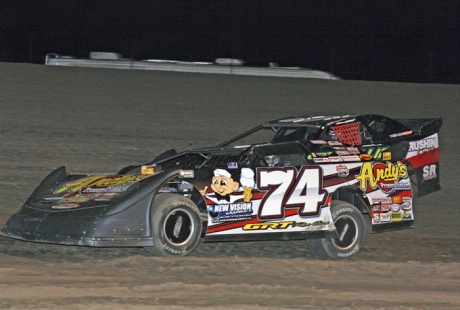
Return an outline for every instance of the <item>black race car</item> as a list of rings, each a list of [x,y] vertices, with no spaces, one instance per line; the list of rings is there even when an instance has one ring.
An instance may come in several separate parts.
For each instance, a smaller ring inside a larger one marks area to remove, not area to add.
[[[47,176],[27,200],[21,209],[9,219],[1,231],[2,236],[28,241],[101,247],[142,247],[154,254],[183,256],[191,252],[203,237],[205,242],[305,239],[310,250],[319,258],[342,259],[356,254],[362,246],[365,233],[364,217],[372,222],[372,233],[413,227],[414,220],[414,197],[440,190],[438,133],[442,125],[442,118],[394,120],[381,115],[313,116],[309,115],[275,120],[262,124],[215,147],[196,149],[177,153],[173,150],[166,151],[148,164],[125,167],[115,174],[105,175],[68,174],[65,167],[60,167]]]

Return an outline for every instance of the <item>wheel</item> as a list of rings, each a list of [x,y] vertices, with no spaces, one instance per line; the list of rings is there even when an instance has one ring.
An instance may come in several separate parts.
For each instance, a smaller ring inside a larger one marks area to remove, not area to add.
[[[364,241],[365,231],[365,225],[364,220],[359,210],[351,204],[343,201],[333,201],[331,207],[332,218],[339,237],[333,238],[309,239],[306,240],[308,248],[317,258],[337,260],[348,258],[358,253],[362,246]]]
[[[145,250],[152,254],[162,256],[184,256],[190,253],[196,246],[200,240],[202,228],[202,224],[199,210],[195,204],[189,199],[183,196],[176,194],[161,194],[156,197],[153,206],[151,218],[154,247],[144,247]]]

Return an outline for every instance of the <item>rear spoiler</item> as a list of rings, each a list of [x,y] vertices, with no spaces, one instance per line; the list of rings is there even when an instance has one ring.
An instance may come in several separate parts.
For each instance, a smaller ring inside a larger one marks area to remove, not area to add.
[[[429,123],[423,124],[425,125],[420,126],[420,135],[425,135],[437,133],[439,132],[442,125],[443,124],[442,117],[440,117],[438,118],[432,119]]]
[[[413,130],[414,135],[428,135],[432,134],[437,133],[439,132],[443,122],[441,117],[437,118],[421,119],[397,119],[395,120],[403,124]]]

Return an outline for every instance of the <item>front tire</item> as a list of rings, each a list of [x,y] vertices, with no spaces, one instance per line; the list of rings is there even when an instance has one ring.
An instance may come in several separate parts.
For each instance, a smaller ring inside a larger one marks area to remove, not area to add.
[[[362,246],[364,241],[365,231],[365,225],[364,220],[359,210],[351,204],[343,201],[333,201],[331,205],[331,210],[332,218],[338,234],[338,237],[332,238],[310,239],[306,240],[308,247],[315,257],[322,259],[326,259],[337,260],[346,259],[358,253]]]
[[[202,229],[202,224],[199,210],[195,204],[189,199],[183,196],[176,194],[161,194],[156,197],[153,206],[151,218],[154,247],[143,247],[147,252],[159,256],[184,256],[190,253],[199,243]]]

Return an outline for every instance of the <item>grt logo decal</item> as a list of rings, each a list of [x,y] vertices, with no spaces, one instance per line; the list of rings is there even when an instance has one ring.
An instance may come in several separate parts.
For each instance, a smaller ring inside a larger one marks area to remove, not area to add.
[[[329,222],[325,222],[321,220],[312,223],[302,222],[288,221],[290,222],[264,222],[260,223],[246,224],[243,228],[243,230],[267,230],[268,228],[273,229],[286,229],[289,227],[301,227],[318,226],[325,225],[329,224]]]
[[[324,204],[327,197],[327,191],[323,189],[322,176],[322,171],[320,167],[311,167],[303,166],[299,172],[295,167],[275,168],[261,168],[257,170],[257,185],[259,190],[266,190],[267,192],[261,202],[258,213],[258,219],[273,219],[284,218],[285,214],[285,208],[299,208],[298,214],[302,216],[310,216],[319,214],[320,209]]]
[[[361,173],[355,177],[360,181],[360,188],[364,190],[369,186],[374,189],[378,187],[384,191],[389,192],[395,189],[400,189],[406,187],[401,184],[396,183],[400,178],[404,178],[408,176],[407,171],[407,167],[402,163],[398,161],[395,165],[388,161],[387,164],[379,163],[372,164],[369,162],[364,163],[361,169]]]

